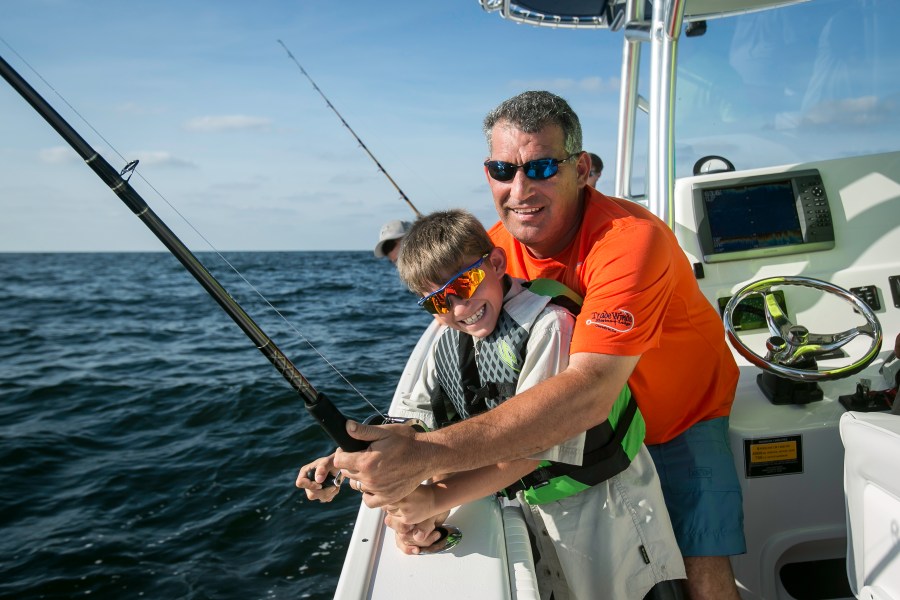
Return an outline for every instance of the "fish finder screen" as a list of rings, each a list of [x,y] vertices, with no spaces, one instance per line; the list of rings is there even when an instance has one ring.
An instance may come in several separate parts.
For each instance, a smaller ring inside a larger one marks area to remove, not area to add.
[[[784,245],[802,244],[804,240],[797,208],[797,201],[791,180],[748,186],[703,190],[703,197],[710,230],[713,253],[725,253]]]

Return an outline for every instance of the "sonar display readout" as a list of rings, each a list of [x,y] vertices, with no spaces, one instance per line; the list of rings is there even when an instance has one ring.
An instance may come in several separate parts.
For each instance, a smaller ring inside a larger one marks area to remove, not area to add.
[[[782,181],[747,186],[702,190],[714,253],[725,253],[779,246],[802,244],[804,240],[797,209],[797,202],[791,181]]]

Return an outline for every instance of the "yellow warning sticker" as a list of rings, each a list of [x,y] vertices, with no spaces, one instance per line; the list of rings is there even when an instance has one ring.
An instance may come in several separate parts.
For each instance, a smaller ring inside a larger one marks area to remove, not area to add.
[[[745,476],[749,478],[803,473],[803,463],[802,440],[800,435],[790,435],[770,438],[756,439],[744,439],[744,456]]]
[[[783,442],[759,443],[751,445],[750,451],[750,460],[752,464],[757,464],[767,462],[791,460],[796,460],[798,456],[798,446],[796,441],[785,441]]]

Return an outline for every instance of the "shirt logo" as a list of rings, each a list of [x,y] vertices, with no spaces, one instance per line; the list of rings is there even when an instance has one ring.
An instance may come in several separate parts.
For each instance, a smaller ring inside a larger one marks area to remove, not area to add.
[[[501,361],[507,365],[514,372],[518,373],[520,370],[517,366],[517,360],[514,352],[506,340],[501,340],[499,344],[499,349],[498,351]]]
[[[624,333],[633,329],[634,325],[634,316],[629,312],[623,309],[617,309],[612,311],[593,312],[590,318],[586,320],[586,324],[604,328],[620,333]]]

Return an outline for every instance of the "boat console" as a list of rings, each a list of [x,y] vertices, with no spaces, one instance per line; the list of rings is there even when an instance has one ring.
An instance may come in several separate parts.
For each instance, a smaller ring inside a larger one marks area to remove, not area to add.
[[[748,553],[731,559],[743,597],[765,599],[854,597],[866,583],[864,575],[846,579],[847,540],[844,483],[844,448],[838,426],[850,408],[888,415],[888,421],[900,421],[900,416],[890,415],[889,395],[882,391],[896,385],[896,379],[880,372],[900,329],[900,152],[887,153],[754,170],[719,172],[684,178],[675,182],[675,230],[707,299],[725,315],[733,295],[755,284],[759,289],[740,300],[745,309],[733,319],[732,328],[739,341],[734,351],[741,373],[730,422],[730,440],[743,490]],[[816,359],[811,394],[788,395],[788,401],[776,402],[759,382],[763,371],[754,356],[768,363],[785,351],[770,328],[785,325],[784,338],[798,333],[819,342],[828,334],[865,329],[869,312],[884,333],[884,350],[872,335],[860,335]],[[895,491],[885,490],[892,512],[878,522],[881,559],[869,567],[900,571],[900,538],[896,535],[900,503]],[[816,280],[846,291],[851,303],[824,292],[822,286],[781,285]],[[872,363],[856,369],[849,367],[865,358]],[[745,344],[753,356],[739,350]]]

